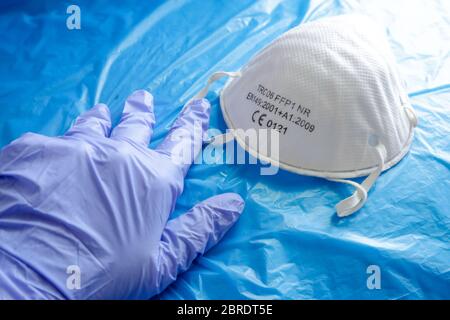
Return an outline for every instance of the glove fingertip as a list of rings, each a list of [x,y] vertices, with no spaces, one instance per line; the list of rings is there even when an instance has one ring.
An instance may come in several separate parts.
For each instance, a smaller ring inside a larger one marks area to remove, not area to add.
[[[103,103],[99,103],[95,105],[94,106],[92,109],[93,112],[97,118],[110,122],[111,121],[110,116],[110,111],[107,105]]]
[[[183,107],[182,114],[189,112],[199,112],[203,114],[209,115],[211,106],[209,100],[205,99],[207,98],[204,98],[200,99],[196,99],[191,101]]]
[[[192,105],[200,105],[206,108],[209,108],[210,107],[210,103],[208,99],[204,98],[200,98],[202,99],[196,99],[192,101]]]
[[[153,113],[154,103],[154,99],[152,94],[144,89],[140,89],[135,91],[127,98],[124,109],[124,113],[140,112]]]
[[[235,193],[224,193],[210,198],[204,201],[204,205],[211,207],[213,211],[221,215],[230,215],[235,219],[243,212],[245,205],[243,198],[239,194]]]

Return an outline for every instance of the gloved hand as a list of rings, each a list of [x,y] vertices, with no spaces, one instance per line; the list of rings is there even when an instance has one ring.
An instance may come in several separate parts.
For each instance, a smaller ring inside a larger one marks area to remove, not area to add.
[[[28,133],[5,147],[0,154],[0,298],[60,298],[93,299],[148,298],[164,290],[179,274],[187,269],[195,258],[217,243],[238,218],[243,209],[243,200],[236,194],[224,194],[205,200],[180,217],[168,221],[169,214],[173,211],[177,197],[182,193],[184,178],[194,158],[201,149],[202,135],[208,126],[210,105],[206,99],[194,101],[186,105],[165,139],[156,150],[150,150],[148,146],[155,120],[153,112],[153,98],[148,92],[141,90],[134,93],[126,100],[121,121],[112,131],[109,111],[106,105],[100,103],[78,118],[75,124],[63,137],[49,137]]]

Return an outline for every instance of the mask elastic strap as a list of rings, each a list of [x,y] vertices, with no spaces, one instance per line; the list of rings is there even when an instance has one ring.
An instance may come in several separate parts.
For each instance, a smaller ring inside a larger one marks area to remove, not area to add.
[[[361,184],[359,184],[350,180],[340,179],[330,179],[328,180],[349,184],[353,186],[357,189],[353,194],[353,195],[339,202],[335,207],[339,217],[343,217],[348,216],[360,209],[366,201],[368,196],[368,192],[375,182],[381,173],[386,157],[386,150],[383,144],[376,140],[375,143],[371,143],[375,148],[378,158],[378,168],[370,174]],[[406,104],[403,104],[405,112],[410,122],[411,128],[417,127],[418,122],[418,118],[413,108]]]
[[[418,124],[418,118],[414,110],[411,106],[408,105],[404,105],[404,109],[409,120],[412,128],[416,127]]]
[[[193,100],[202,99],[207,95],[210,85],[214,83],[216,81],[224,77],[230,77],[234,78],[242,76],[240,72],[231,72],[219,71],[214,73],[209,77],[209,78],[206,85],[191,99]]]
[[[349,184],[353,186],[357,189],[353,194],[353,195],[339,202],[335,207],[338,216],[343,217],[348,216],[360,209],[364,204],[367,200],[368,192],[373,185],[380,174],[382,170],[384,163],[386,155],[386,150],[383,144],[379,142],[374,146],[374,148],[378,157],[378,168],[374,171],[360,184],[350,180],[340,179],[328,179],[332,181],[339,182]]]
[[[236,78],[241,76],[241,71],[233,72],[219,71],[212,74],[209,78],[206,85],[190,100],[194,100],[203,99],[207,94],[210,86],[216,81],[224,77]],[[233,133],[228,132],[226,133],[217,135],[213,137],[208,138],[203,141],[204,144],[211,144],[214,146],[218,146],[226,143],[234,139]]]

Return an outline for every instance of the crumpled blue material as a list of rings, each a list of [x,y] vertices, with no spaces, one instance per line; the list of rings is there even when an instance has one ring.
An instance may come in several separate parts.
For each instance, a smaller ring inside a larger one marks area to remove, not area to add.
[[[218,70],[236,71],[262,48],[279,35],[302,22],[345,13],[369,14],[385,28],[412,103],[419,117],[419,123],[410,152],[399,164],[381,175],[371,192],[369,201],[357,214],[345,219],[336,218],[334,206],[341,198],[351,193],[351,188],[316,178],[297,175],[282,171],[274,176],[261,176],[259,165],[196,164],[192,168],[185,180],[185,191],[177,203],[173,218],[212,195],[231,191],[240,193],[246,201],[246,208],[240,219],[220,243],[204,256],[197,259],[191,268],[157,298],[170,299],[450,299],[450,4],[446,1],[294,1],[201,1],[92,1],[76,0],[81,12],[81,30],[68,30],[66,25],[68,1],[3,1],[0,6],[0,148],[28,131],[53,136],[63,134],[79,114],[98,102],[108,103],[114,121],[119,121],[125,96],[137,89],[146,89],[154,95],[157,125],[151,145],[157,145],[165,135],[183,106],[204,84],[211,73]],[[211,127],[225,131],[218,98],[223,82],[213,85],[207,97],[212,103]],[[373,264],[379,268],[380,289],[372,289],[369,284]]]

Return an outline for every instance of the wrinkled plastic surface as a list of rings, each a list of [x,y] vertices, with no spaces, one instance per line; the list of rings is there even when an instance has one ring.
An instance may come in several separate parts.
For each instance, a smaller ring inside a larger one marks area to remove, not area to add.
[[[71,3],[64,1],[3,1],[0,7],[0,147],[28,131],[49,135],[61,135],[78,115],[99,101],[109,104],[115,122],[120,116],[125,97],[134,90],[142,88],[149,90],[155,97],[156,126],[152,146],[160,142],[186,101],[199,90],[214,70],[237,70],[254,54],[276,37],[297,24],[322,17],[354,12],[370,15],[385,27],[413,105],[420,119],[410,153],[399,163],[379,178],[365,207],[352,217],[340,220],[335,216],[334,204],[351,192],[350,188],[321,179],[295,175],[281,170],[276,176],[261,176],[257,165],[194,165],[187,176],[184,193],[178,201],[174,217],[189,209],[196,203],[212,195],[229,191],[239,192],[246,200],[246,209],[236,225],[215,248],[195,261],[194,266],[158,297],[162,299],[259,298],[324,298],[388,299],[450,298],[450,6],[448,1],[252,1],[122,1],[112,4],[108,1],[80,1],[82,30],[67,30],[66,25],[66,9]],[[208,97],[213,107],[211,127],[226,130],[220,111],[218,95],[224,83],[213,85]],[[381,290],[369,290],[367,267],[378,265],[381,273]]]

